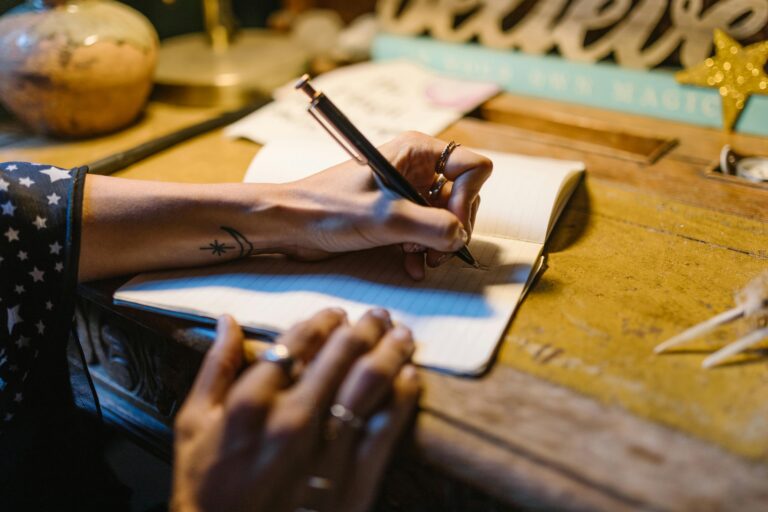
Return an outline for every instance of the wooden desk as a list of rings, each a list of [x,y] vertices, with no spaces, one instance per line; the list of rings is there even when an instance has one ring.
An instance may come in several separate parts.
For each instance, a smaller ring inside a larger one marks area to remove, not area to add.
[[[493,369],[480,380],[460,379],[424,372],[427,389],[415,433],[418,460],[400,464],[390,476],[388,490],[399,496],[402,510],[415,510],[418,501],[424,510],[492,510],[500,504],[559,510],[767,510],[768,504],[768,366],[764,351],[754,352],[725,367],[707,372],[698,367],[705,354],[735,334],[727,330],[682,352],[661,357],[650,353],[656,342],[730,305],[732,293],[768,265],[768,191],[705,177],[704,170],[716,160],[721,146],[728,142],[743,152],[768,153],[766,138],[723,135],[717,131],[540,100],[504,95],[485,104],[481,119],[463,119],[443,134],[467,145],[586,161],[588,176],[565,211],[548,245],[548,265],[512,321]],[[168,453],[169,425],[210,339],[210,333],[184,322],[110,306],[110,295],[118,280],[81,286],[79,321],[81,335],[109,417],[159,451]],[[0,160],[25,159],[63,165],[79,165],[212,114],[152,105],[142,122],[121,134],[81,143],[54,143],[17,133],[11,125],[0,136]],[[238,181],[258,147],[243,141],[228,141],[215,131],[121,172],[128,178],[193,181]]]

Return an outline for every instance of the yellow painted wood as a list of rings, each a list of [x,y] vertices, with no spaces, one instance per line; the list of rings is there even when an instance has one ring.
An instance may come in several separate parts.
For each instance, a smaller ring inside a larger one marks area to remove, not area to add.
[[[733,305],[732,293],[768,266],[768,228],[765,223],[683,204],[602,181],[587,179],[564,214],[548,246],[548,266],[520,308],[505,339],[500,358],[503,363],[563,385],[714,442],[742,455],[767,460],[768,456],[768,364],[764,351],[738,357],[731,365],[703,371],[699,365],[707,354],[740,334],[741,324],[722,330],[675,353],[658,356],[651,351],[655,345],[683,329]]]

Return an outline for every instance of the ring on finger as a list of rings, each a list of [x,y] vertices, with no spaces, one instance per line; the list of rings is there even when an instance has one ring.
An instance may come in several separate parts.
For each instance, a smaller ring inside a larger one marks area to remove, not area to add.
[[[433,184],[430,187],[427,193],[430,200],[431,200],[438,196],[443,187],[447,182],[448,180],[445,175],[441,173],[437,177]]]
[[[260,354],[259,360],[264,362],[275,363],[280,367],[289,379],[292,375],[292,370],[295,363],[295,360],[291,353],[289,348],[285,344],[276,343],[271,346]]]
[[[356,430],[362,429],[366,423],[365,419],[357,415],[350,409],[339,403],[331,405],[330,412],[331,416],[342,422],[344,424]]]
[[[339,403],[332,405],[329,411],[330,415],[330,419],[325,432],[325,440],[330,441],[337,439],[341,432],[342,428],[349,428],[355,431],[363,430],[366,424],[366,420],[356,414],[350,409]]]
[[[435,173],[439,175],[443,175],[449,158],[453,151],[461,145],[452,140],[446,146],[441,153],[435,168]]]

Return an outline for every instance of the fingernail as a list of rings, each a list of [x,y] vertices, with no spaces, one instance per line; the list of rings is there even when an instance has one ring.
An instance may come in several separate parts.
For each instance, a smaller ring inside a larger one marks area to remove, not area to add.
[[[380,308],[376,308],[371,310],[371,314],[377,318],[385,322],[388,327],[392,325],[391,320],[390,314],[386,309]]]
[[[342,317],[346,317],[347,315],[346,311],[344,309],[337,307],[332,307],[334,308],[330,308],[330,311],[335,314]]]
[[[391,336],[399,340],[405,340],[411,338],[411,332],[409,328],[399,325],[393,328],[391,332]]]
[[[218,316],[216,328],[217,334],[223,334],[227,328],[229,324],[229,315],[224,314],[219,317]]]
[[[415,346],[410,329],[404,326],[398,325],[391,330],[390,334],[400,345],[403,352],[403,356],[406,361],[410,359],[415,351]]]

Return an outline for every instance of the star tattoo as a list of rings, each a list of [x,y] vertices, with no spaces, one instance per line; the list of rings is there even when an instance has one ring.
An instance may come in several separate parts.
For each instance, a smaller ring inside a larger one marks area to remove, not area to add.
[[[231,250],[236,248],[233,246],[218,242],[216,239],[206,247],[200,247],[199,250],[209,250],[213,252],[211,254],[220,256],[224,254],[227,250]]]

